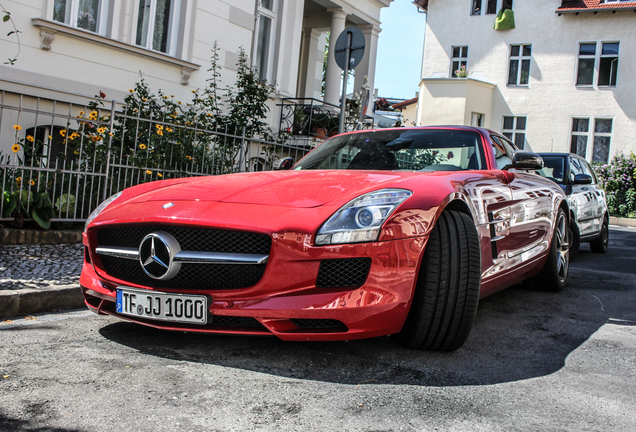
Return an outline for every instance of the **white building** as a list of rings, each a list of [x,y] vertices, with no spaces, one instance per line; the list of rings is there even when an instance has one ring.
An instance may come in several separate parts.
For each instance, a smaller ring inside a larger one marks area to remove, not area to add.
[[[630,72],[636,69],[636,56],[631,55],[636,48],[636,1],[614,0],[419,0],[418,4],[428,13],[419,101],[418,124],[474,124],[501,131],[522,147],[531,147],[534,151],[575,152],[594,162],[607,162],[614,154],[636,152],[636,88],[630,80]],[[495,26],[503,8],[513,12],[514,28],[496,30]],[[458,77],[456,72],[466,66],[467,77]]]
[[[234,84],[239,50],[243,48],[264,79],[277,86],[271,105],[270,120],[274,130],[278,129],[279,113],[276,106],[282,98],[321,98],[321,90],[326,31],[338,36],[346,26],[360,27],[366,37],[366,53],[356,72],[356,87],[360,87],[365,76],[373,89],[377,42],[380,31],[380,10],[393,0],[4,0],[3,5],[10,13],[20,34],[6,35],[12,29],[10,21],[3,24],[0,40],[3,58],[17,58],[14,65],[0,64],[0,91],[86,104],[85,97],[104,92],[109,99],[121,100],[139,79],[140,71],[153,91],[161,90],[184,101],[190,100],[192,89],[205,88],[213,43],[218,42],[223,84]],[[340,72],[330,51],[324,101],[339,105]],[[4,150],[11,142],[3,142],[0,150]]]

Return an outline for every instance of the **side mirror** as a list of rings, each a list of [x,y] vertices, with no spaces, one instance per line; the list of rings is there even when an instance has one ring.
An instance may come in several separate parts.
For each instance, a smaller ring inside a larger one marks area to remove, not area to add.
[[[581,185],[590,184],[594,181],[593,180],[591,176],[587,174],[576,174],[574,178],[573,184],[576,185]]]
[[[504,167],[504,170],[512,169],[525,170],[538,170],[543,168],[544,164],[543,160],[538,154],[530,152],[522,151],[517,151],[513,153],[512,162],[511,164]]]
[[[289,157],[285,157],[287,158],[282,158],[275,161],[273,165],[273,170],[290,170],[293,165],[293,158]]]

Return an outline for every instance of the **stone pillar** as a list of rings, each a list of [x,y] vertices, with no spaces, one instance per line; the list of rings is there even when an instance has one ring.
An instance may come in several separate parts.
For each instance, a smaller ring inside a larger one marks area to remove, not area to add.
[[[378,26],[369,25],[368,26],[360,27],[365,37],[365,52],[362,60],[356,68],[355,71],[354,92],[358,93],[364,82],[365,75],[367,77],[367,86],[372,94],[374,87],[375,69],[376,65],[378,37],[381,30]]]
[[[340,94],[341,70],[336,63],[334,55],[334,48],[338,37],[345,28],[347,13],[338,7],[337,9],[327,9],[332,15],[332,19],[330,33],[330,40],[326,74],[325,83],[324,101],[332,104],[339,105]]]
[[[325,34],[317,29],[305,29],[303,37],[301,65],[301,71],[299,75],[298,96],[300,97],[321,99],[322,73],[324,56]]]

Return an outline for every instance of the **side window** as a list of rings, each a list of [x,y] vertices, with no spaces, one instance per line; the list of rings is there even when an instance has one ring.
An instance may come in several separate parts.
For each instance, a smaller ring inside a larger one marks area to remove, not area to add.
[[[276,13],[277,7],[276,0],[258,0],[258,16],[254,33],[256,50],[256,54],[254,60],[254,64],[261,80],[272,80],[272,70],[274,50],[276,23],[277,14]]]
[[[514,151],[514,145],[510,142],[508,142],[505,138],[493,135],[490,136],[493,142],[493,148],[495,152],[495,157],[498,169],[501,169],[512,162],[512,155]]]
[[[579,174],[584,174],[584,171],[582,167],[581,161],[576,158],[571,158],[570,161],[569,177],[570,181],[573,181],[575,176]]]
[[[66,24],[73,27],[82,29],[103,35],[106,33],[107,19],[108,0],[55,0],[53,4],[53,20]]]
[[[593,180],[593,183],[596,184],[597,180],[594,172],[590,166],[587,161],[581,160],[580,162],[583,169],[584,174],[587,174],[591,176]]]
[[[468,51],[468,46],[453,46],[451,50],[451,77],[455,78],[458,77],[466,77]]]
[[[159,51],[174,56],[177,51],[178,32],[179,18],[181,6],[181,0],[139,0],[139,6],[137,18],[136,39],[136,44],[151,50]]]

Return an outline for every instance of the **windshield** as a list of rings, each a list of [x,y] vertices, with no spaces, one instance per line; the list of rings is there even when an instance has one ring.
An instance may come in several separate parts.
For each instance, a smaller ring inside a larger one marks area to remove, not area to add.
[[[432,129],[405,129],[397,130],[374,131],[337,136],[326,141],[299,162],[293,169],[298,170],[316,169],[320,170],[343,169],[372,170],[445,171],[476,170],[486,168],[485,157],[481,149],[481,137],[477,132],[462,130]]]
[[[562,184],[565,182],[564,175],[564,165],[565,159],[561,156],[549,156],[542,154],[541,156],[544,161],[544,166],[541,170],[537,170],[537,173],[544,177],[551,179],[558,183]]]

